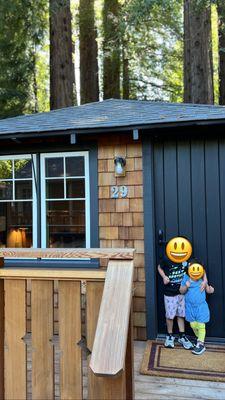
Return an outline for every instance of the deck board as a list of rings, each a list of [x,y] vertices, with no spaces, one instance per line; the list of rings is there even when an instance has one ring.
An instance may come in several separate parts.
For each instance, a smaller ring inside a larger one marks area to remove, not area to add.
[[[173,378],[166,378],[153,376],[141,375],[139,372],[140,366],[145,348],[146,342],[135,342],[135,363],[134,367],[135,371],[135,400],[156,400],[160,399],[175,400],[187,400],[191,399],[200,400],[225,400],[225,383],[217,382],[211,382]]]
[[[202,381],[172,378],[166,378],[153,376],[141,375],[139,372],[140,367],[146,344],[146,342],[139,342],[135,341],[134,348],[134,362],[135,384],[135,400],[188,400],[192,399],[197,400],[225,400],[225,383],[208,381]],[[55,354],[56,370],[56,375],[55,400],[60,400],[59,393],[59,353],[57,350]],[[83,370],[83,382],[84,386],[83,391],[83,396],[84,400],[87,400],[87,364],[84,359]],[[28,398],[31,400],[31,392],[30,383],[29,381]],[[29,371],[31,367],[29,364]]]

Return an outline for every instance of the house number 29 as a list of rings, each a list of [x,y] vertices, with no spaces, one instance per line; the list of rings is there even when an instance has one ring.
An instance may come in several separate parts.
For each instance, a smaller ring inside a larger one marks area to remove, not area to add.
[[[127,186],[112,186],[111,189],[111,198],[117,199],[119,198],[123,198],[127,197],[128,193],[128,189]]]

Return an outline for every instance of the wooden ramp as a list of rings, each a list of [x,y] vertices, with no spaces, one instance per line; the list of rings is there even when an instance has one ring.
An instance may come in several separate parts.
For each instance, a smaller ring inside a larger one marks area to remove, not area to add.
[[[58,376],[59,398],[67,400],[83,399],[83,359],[82,352],[89,352],[87,368],[88,382],[88,399],[104,400],[133,399],[133,375],[131,313],[133,274],[133,250],[113,250],[95,249],[90,250],[82,249],[53,251],[34,249],[30,250],[4,249],[0,253],[4,257],[16,258],[25,257],[56,257],[71,258],[75,257],[102,258],[109,258],[107,271],[99,270],[83,270],[25,269],[0,268],[0,320],[1,332],[0,339],[1,343],[0,394],[0,399],[16,400],[20,399],[51,400],[55,398],[56,376]],[[54,286],[57,281],[58,325],[58,333],[54,333]],[[31,295],[31,333],[27,325],[27,288],[28,284]],[[57,345],[59,364],[58,371],[54,361]],[[27,356],[28,336],[30,341],[31,359]],[[85,297],[86,308],[82,308],[82,296]],[[30,391],[27,378],[30,370]]]

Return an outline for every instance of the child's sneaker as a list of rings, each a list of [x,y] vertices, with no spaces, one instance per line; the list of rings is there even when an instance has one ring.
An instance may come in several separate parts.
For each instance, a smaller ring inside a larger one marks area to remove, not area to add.
[[[197,343],[197,344],[192,351],[192,353],[196,355],[200,355],[205,352],[206,348],[205,348],[204,344],[200,343]]]
[[[171,335],[167,335],[166,338],[164,345],[165,347],[170,348],[174,348],[174,345],[175,337]]]
[[[183,335],[183,336],[178,338],[178,343],[179,343],[186,349],[193,349],[193,347],[194,347],[192,343],[186,336],[187,335]]]

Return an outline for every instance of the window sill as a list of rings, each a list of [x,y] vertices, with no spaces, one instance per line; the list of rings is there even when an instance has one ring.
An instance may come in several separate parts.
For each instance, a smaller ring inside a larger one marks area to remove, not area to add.
[[[4,267],[8,268],[35,268],[42,269],[40,268],[47,269],[45,268],[64,269],[98,269],[99,267],[99,259],[85,260],[33,260],[29,259],[13,260],[5,259],[4,262]]]

